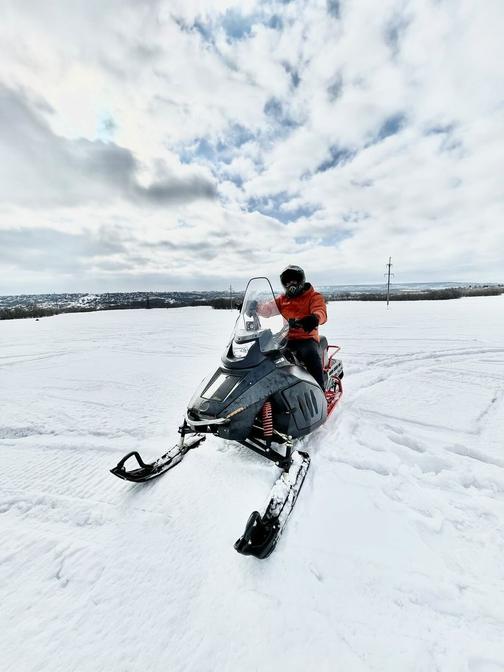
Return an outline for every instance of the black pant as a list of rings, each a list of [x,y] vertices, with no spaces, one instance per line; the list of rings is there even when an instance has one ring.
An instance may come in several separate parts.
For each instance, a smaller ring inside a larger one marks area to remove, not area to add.
[[[298,358],[302,361],[308,371],[315,379],[324,390],[325,388],[322,363],[319,352],[318,344],[315,340],[311,339],[294,340],[290,339],[287,345],[288,349],[295,353]]]

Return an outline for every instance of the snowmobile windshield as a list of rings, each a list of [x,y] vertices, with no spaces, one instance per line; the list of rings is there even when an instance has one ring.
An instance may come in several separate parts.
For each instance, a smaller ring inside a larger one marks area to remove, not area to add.
[[[271,285],[267,278],[253,278],[248,283],[239,317],[235,325],[233,336],[233,355],[238,358],[245,356],[254,342],[258,340],[261,352],[266,353],[281,349],[286,345],[289,328],[288,323],[279,311]]]

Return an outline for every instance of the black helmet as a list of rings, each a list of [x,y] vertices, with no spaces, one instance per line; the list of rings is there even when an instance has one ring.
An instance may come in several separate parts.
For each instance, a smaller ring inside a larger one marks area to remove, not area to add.
[[[303,291],[305,283],[305,273],[301,267],[293,265],[289,265],[281,272],[280,279],[282,284],[286,290],[287,294],[292,297],[298,295]]]

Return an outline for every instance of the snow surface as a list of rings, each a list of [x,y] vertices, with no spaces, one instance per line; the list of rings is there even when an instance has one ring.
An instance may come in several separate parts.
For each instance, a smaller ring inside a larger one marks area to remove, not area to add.
[[[300,497],[276,551],[266,562],[238,555],[232,547],[252,510],[262,506],[279,471],[246,449],[210,438],[167,475],[144,485],[127,484],[108,473],[124,453],[137,447],[146,458],[155,458],[175,443],[185,407],[201,378],[215,369],[237,314],[205,308],[105,312],[0,322],[0,599],[1,667],[2,672],[191,671],[276,671],[495,672],[504,670],[504,296],[433,302],[395,303],[388,312],[382,303],[335,303],[329,305],[329,323],[322,329],[331,342],[341,343],[346,376],[344,399],[326,425],[301,443],[313,459]]]

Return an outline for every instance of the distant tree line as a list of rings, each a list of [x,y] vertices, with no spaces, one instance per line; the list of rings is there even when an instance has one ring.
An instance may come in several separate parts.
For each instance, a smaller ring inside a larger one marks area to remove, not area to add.
[[[0,308],[0,320],[47,317],[63,313],[92,312],[96,309],[91,308],[79,307],[53,308],[42,307],[36,306],[18,306],[10,308]]]
[[[217,299],[210,300],[209,303],[213,309],[240,309],[242,304],[243,298],[232,300],[229,298],[215,298]]]
[[[116,310],[205,306],[211,307],[215,309],[238,309],[244,297],[236,294],[232,302],[229,298],[216,298],[169,301],[161,298],[151,297],[126,302],[119,304],[101,304],[97,306],[90,306],[42,307],[37,305],[21,306],[6,308],[0,308],[0,320],[30,318],[40,318],[64,313],[93,312],[104,310]],[[392,292],[390,296],[390,301],[445,300],[476,296],[494,296],[504,294],[504,285],[496,286],[465,287],[414,291]],[[385,292],[361,293],[341,292],[325,293],[326,301],[383,301],[387,298]]]
[[[9,307],[0,308],[0,320],[47,317],[60,314],[69,313],[94,312],[116,310],[187,307],[206,306],[218,309],[226,308],[230,308],[230,300],[217,298],[213,299],[203,299],[179,300],[171,302],[163,299],[151,298],[129,301],[119,304],[115,303],[111,304],[104,303],[97,306],[65,306],[43,307],[36,305]],[[233,304],[233,309],[237,306]]]
[[[390,297],[390,301],[442,300],[456,299],[464,297],[487,296],[494,296],[504,294],[504,286],[496,287],[469,287],[437,289],[416,291],[391,292]],[[382,301],[386,300],[386,292],[361,293],[357,294],[348,292],[325,294],[326,301]]]

